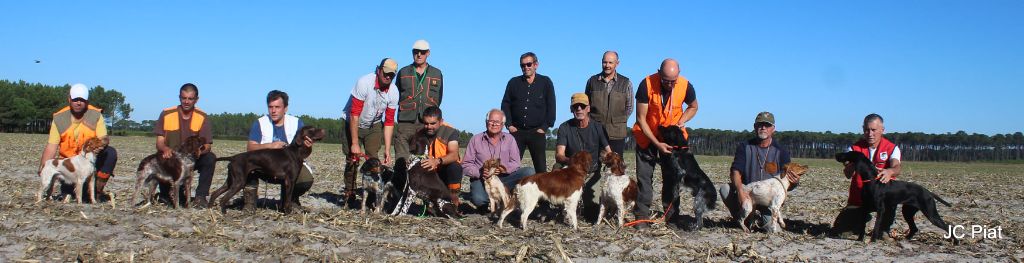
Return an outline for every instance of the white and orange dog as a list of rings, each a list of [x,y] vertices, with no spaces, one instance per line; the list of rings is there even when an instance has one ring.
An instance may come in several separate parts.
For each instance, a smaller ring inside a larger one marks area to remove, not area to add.
[[[603,156],[601,161],[603,165],[602,172],[604,183],[600,199],[600,206],[598,215],[598,219],[594,224],[600,224],[606,215],[606,209],[610,207],[616,214],[617,223],[620,228],[624,225],[624,214],[633,207],[638,194],[637,182],[625,174],[625,166],[621,157],[617,153],[611,152]]]
[[[84,143],[79,154],[68,158],[58,158],[47,160],[39,173],[41,184],[36,196],[36,203],[41,202],[44,196],[42,192],[46,191],[46,198],[51,197],[56,179],[65,183],[74,184],[74,192],[77,203],[82,203],[83,199],[82,194],[83,187],[87,187],[90,202],[95,203],[95,197],[94,190],[92,186],[96,169],[95,164],[97,156],[107,145],[102,139],[96,138],[91,138]]]
[[[740,224],[741,228],[746,232],[750,232],[750,230],[744,223],[747,217],[755,210],[753,206],[765,206],[769,208],[772,216],[771,221],[767,226],[770,232],[776,232],[782,230],[785,226],[781,208],[787,197],[787,192],[792,184],[787,177],[791,173],[797,176],[801,176],[808,171],[808,166],[794,163],[790,163],[783,166],[783,172],[779,175],[769,179],[751,183],[744,186],[743,190],[747,192],[750,198],[740,204],[741,213],[741,217],[736,219]]]
[[[484,162],[481,176],[489,201],[488,209],[493,214],[497,212],[499,208],[503,208],[510,205],[511,201],[511,197],[506,187],[499,178],[498,175],[507,173],[506,168],[501,164],[500,159],[492,159]]]
[[[577,229],[577,206],[581,198],[585,179],[592,160],[589,152],[578,152],[572,156],[570,167],[565,169],[532,175],[520,180],[515,190],[515,196],[518,202],[505,207],[497,224],[500,229],[504,220],[518,205],[522,211],[520,223],[523,230],[527,229],[527,218],[535,208],[540,199],[547,200],[551,205],[564,205],[565,215],[573,229]]]

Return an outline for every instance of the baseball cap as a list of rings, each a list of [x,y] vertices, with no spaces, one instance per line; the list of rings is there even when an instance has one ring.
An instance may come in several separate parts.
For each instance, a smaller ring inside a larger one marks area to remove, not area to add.
[[[580,104],[584,104],[589,106],[589,100],[588,96],[584,93],[574,93],[571,97],[571,103],[570,105]]]
[[[430,49],[429,44],[426,40],[422,40],[422,39],[414,42],[414,44],[412,48],[415,50],[428,50]]]
[[[87,100],[88,100],[88,89],[86,85],[79,83],[77,83],[72,85],[69,91],[69,95],[71,99],[81,98]]]
[[[775,121],[774,116],[772,113],[765,111],[766,112],[761,112],[756,115],[754,124],[759,123],[768,123],[774,126]]]
[[[381,69],[383,73],[395,73],[397,70],[397,66],[398,66],[397,62],[393,59],[389,58],[386,58],[381,65]]]

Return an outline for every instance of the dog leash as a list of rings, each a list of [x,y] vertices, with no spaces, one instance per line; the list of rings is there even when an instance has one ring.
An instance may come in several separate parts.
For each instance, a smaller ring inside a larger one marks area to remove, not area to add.
[[[629,227],[642,223],[658,223],[663,222],[666,220],[667,216],[668,212],[664,213],[660,219],[645,219],[635,220],[627,223],[622,226],[624,227]],[[670,202],[668,206],[666,206],[664,210],[668,211],[671,206],[673,205],[674,201]],[[602,216],[604,215],[599,215],[599,221]]]

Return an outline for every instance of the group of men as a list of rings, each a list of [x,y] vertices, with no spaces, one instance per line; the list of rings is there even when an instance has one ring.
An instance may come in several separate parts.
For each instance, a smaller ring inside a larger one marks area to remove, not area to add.
[[[429,64],[430,46],[426,40],[417,40],[412,47],[413,63],[400,68],[393,58],[384,58],[373,70],[356,81],[342,113],[342,149],[349,163],[382,152],[387,165],[413,154],[427,157],[419,165],[436,172],[451,191],[454,201],[458,202],[464,175],[470,178],[469,201],[483,212],[489,199],[481,181],[483,162],[499,158],[507,173],[497,176],[511,190],[521,178],[546,171],[546,135],[554,125],[556,108],[554,86],[549,77],[536,73],[540,63],[536,54],[528,52],[520,56],[521,75],[513,77],[507,83],[500,109],[492,109],[486,113],[484,131],[469,139],[464,157],[459,154],[458,131],[445,122],[440,108],[443,96],[443,76],[441,70]],[[573,154],[584,151],[596,156],[614,152],[622,156],[630,131],[636,143],[636,176],[640,193],[633,213],[638,220],[653,218],[653,168],[660,166],[663,174],[662,205],[666,211],[677,211],[679,194],[677,173],[667,162],[671,149],[658,132],[658,127],[677,126],[683,130],[699,109],[694,86],[680,74],[678,62],[672,59],[663,60],[658,71],[642,78],[634,95],[632,81],[616,71],[620,59],[615,51],[607,51],[601,56],[602,71],[588,79],[584,92],[572,94],[570,108],[574,117],[558,125],[555,156],[556,166],[566,165]],[[761,112],[756,115],[753,126],[756,137],[738,144],[730,170],[730,182],[718,190],[733,217],[738,215],[740,201],[749,198],[742,189],[746,184],[769,179],[782,173],[781,167],[790,162],[789,153],[774,140],[775,120],[773,113]],[[154,127],[157,149],[166,158],[189,136],[197,135],[206,138],[208,145],[196,161],[199,178],[195,196],[197,206],[206,206],[216,158],[212,150],[212,133],[206,113],[195,107],[200,95],[197,85],[186,83],[179,90],[180,104],[162,111]],[[77,83],[69,91],[68,106],[55,113],[49,139],[40,163],[55,156],[68,157],[76,154],[86,139],[93,137],[106,138],[106,129],[101,110],[88,104],[88,89]],[[289,144],[303,121],[287,113],[289,97],[285,92],[274,90],[267,95],[268,114],[254,121],[246,147],[247,151],[281,148]],[[884,183],[900,174],[900,149],[882,136],[884,129],[882,116],[870,114],[863,121],[864,137],[848,150],[863,152],[877,165]],[[584,192],[583,217],[592,221],[597,219],[601,177],[599,158],[594,158]],[[835,220],[837,230],[865,213],[859,209],[861,184],[858,176],[848,166],[843,172],[851,179],[849,204]],[[98,156],[97,189],[102,197],[105,183],[113,174],[118,154],[113,147],[108,147]],[[313,185],[313,171],[306,165],[296,182],[295,201]],[[355,197],[356,183],[355,173],[345,173],[344,188],[346,199]],[[409,145],[417,135],[430,138],[428,147]],[[530,151],[533,167],[522,166],[521,161],[526,151]],[[245,195],[256,195],[257,184],[252,182],[243,190]],[[627,121],[635,109],[637,121],[629,128]],[[758,209],[763,217],[771,217],[768,209]],[[791,174],[788,178],[796,186],[799,177]],[[668,215],[666,220],[677,221],[676,215]],[[635,227],[646,228],[649,224],[640,222]],[[425,152],[409,152],[417,148],[426,148]]]

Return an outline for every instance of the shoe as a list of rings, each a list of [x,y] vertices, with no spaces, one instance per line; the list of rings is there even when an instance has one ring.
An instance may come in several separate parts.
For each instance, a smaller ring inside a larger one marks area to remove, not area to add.
[[[257,189],[253,188],[243,188],[243,195],[244,203],[243,210],[248,211],[255,211],[256,202],[258,197]]]
[[[209,206],[208,201],[206,196],[196,196],[192,201],[192,207],[195,208],[199,209],[206,208]]]

